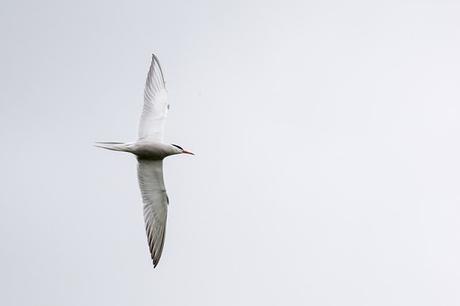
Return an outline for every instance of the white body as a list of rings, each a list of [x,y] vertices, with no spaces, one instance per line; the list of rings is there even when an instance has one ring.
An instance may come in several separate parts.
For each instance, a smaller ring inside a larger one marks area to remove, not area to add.
[[[183,151],[176,147],[172,145],[150,140],[138,140],[138,141],[131,143],[100,142],[95,146],[107,149],[117,151],[129,152],[135,155],[140,159],[161,160],[168,156],[183,153]]]
[[[99,142],[96,146],[107,149],[117,151],[128,152],[136,155],[138,160],[138,178],[144,205],[144,216],[148,241],[149,246],[154,267],[158,264],[163,249],[167,214],[167,207],[169,202],[164,183],[162,161],[166,156],[184,153],[194,154],[183,150],[180,146],[163,143],[164,130],[165,122],[169,108],[167,101],[167,94],[164,80],[161,68],[158,60],[155,55],[152,55],[152,62],[147,77],[144,93],[144,105],[139,127],[139,139],[131,143],[105,142]]]

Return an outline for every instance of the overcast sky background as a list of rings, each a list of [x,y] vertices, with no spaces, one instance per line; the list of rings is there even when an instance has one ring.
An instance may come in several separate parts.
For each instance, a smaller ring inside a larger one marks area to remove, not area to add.
[[[454,1],[137,1],[2,1],[0,12],[0,138],[0,242],[0,304],[20,306],[143,305],[313,305],[317,306],[460,305],[460,113],[460,5]],[[153,269],[146,240],[134,157],[92,148],[93,141],[134,141],[143,99],[143,88],[151,52],[156,52],[162,64],[171,103],[166,139],[196,152],[196,156],[176,156],[165,160],[165,175],[170,201],[165,248],[158,269]]]

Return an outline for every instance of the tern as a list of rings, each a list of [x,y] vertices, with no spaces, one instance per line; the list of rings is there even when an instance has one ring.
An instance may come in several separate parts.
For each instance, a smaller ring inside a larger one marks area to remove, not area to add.
[[[132,153],[137,157],[138,163],[138,179],[143,201],[143,210],[148,243],[154,268],[156,267],[159,262],[163,249],[165,237],[165,231],[167,216],[167,209],[169,202],[165,187],[163,175],[163,159],[169,156],[179,154],[194,154],[175,144],[168,144],[163,141],[164,135],[164,129],[169,107],[167,100],[167,93],[162,70],[158,58],[153,54],[145,85],[144,94],[144,104],[139,126],[138,140],[130,143],[112,142],[97,142],[94,146],[110,150]]]

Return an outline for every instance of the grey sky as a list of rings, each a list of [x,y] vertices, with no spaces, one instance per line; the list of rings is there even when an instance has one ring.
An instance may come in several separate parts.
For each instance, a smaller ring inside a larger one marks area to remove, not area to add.
[[[0,134],[2,141],[0,153],[0,241],[0,304],[24,306],[139,305],[313,305],[317,306],[460,305],[460,260],[460,148],[459,144],[460,78],[460,6],[452,1],[170,1],[3,1],[0,10]],[[92,141],[129,141],[135,139],[142,104],[143,86],[152,50],[157,54],[163,66],[171,104],[166,139],[198,154],[194,157],[170,157],[165,164],[165,175],[170,201],[165,247],[159,267],[153,271],[145,237],[140,194],[136,179],[136,160],[129,155],[93,149]]]

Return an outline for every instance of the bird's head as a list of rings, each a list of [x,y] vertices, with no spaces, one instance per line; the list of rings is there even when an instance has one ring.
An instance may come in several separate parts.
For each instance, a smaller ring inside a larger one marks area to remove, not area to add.
[[[170,144],[174,147],[175,153],[173,154],[189,154],[193,155],[195,154],[191,152],[184,149],[180,146],[175,144]]]

